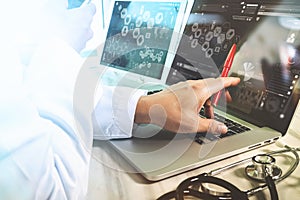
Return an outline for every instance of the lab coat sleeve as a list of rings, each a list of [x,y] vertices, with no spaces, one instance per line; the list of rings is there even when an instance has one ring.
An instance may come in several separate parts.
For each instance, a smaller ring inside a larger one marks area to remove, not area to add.
[[[83,199],[87,192],[88,178],[88,174],[93,136],[90,117],[92,112],[85,109],[83,113],[81,108],[76,109],[74,103],[73,94],[77,76],[80,70],[82,62],[81,57],[72,49],[62,41],[58,40],[53,40],[39,47],[33,57],[29,66],[26,70],[24,81],[26,86],[27,96],[33,104],[37,107],[38,113],[41,118],[39,121],[46,121],[48,125],[44,127],[45,132],[43,136],[43,142],[50,141],[44,146],[48,147],[43,154],[45,157],[43,163],[38,163],[41,167],[40,171],[43,171],[38,187],[36,199],[47,199],[51,196],[51,199]],[[34,153],[33,147],[31,152]],[[38,147],[35,151],[39,151]],[[26,148],[30,150],[30,147]],[[43,196],[48,194],[49,196]]]
[[[134,122],[134,118],[136,106],[138,101],[141,96],[146,95],[147,91],[145,90],[137,89],[129,87],[115,86],[117,87],[109,86],[100,86],[99,99],[97,102],[95,109],[93,113],[94,139],[104,140],[111,139],[124,138],[128,138],[132,137],[132,134],[137,126]]]
[[[134,126],[134,118],[135,108],[138,100],[141,95],[145,95],[146,91],[131,88],[123,87],[101,86],[97,87],[96,81],[92,83],[92,87],[99,88],[100,94],[96,100],[87,101],[84,93],[89,92],[90,87],[89,83],[94,75],[96,79],[101,78],[86,66],[86,62],[80,56],[61,41],[57,40],[53,40],[38,49],[26,71],[24,80],[29,98],[38,109],[38,114],[43,118],[39,121],[46,121],[48,125],[43,127],[47,134],[43,138],[43,142],[52,141],[46,146],[44,167],[41,167],[42,174],[37,192],[39,194],[48,194],[55,199],[82,199],[87,190],[88,173],[94,132],[96,139],[120,138],[131,137]],[[80,74],[85,74],[86,69],[88,72],[88,77],[83,76],[83,81]],[[94,97],[94,92],[92,89],[90,96]],[[93,123],[92,118],[96,119],[97,123]],[[97,102],[96,107],[94,107],[94,102]],[[96,126],[100,129],[93,130]]]
[[[26,200],[39,199],[84,199],[87,189],[88,170],[90,153],[84,146],[74,132],[66,132],[51,121],[41,118],[36,108],[28,98],[23,95],[19,95],[22,91],[13,90],[18,93],[11,98],[6,98],[6,102],[2,97],[0,107],[1,111],[0,132],[0,199],[22,199]]]

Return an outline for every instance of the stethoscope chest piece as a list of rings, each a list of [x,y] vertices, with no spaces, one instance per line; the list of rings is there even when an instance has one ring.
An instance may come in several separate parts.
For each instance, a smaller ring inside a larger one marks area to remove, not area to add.
[[[278,179],[281,175],[282,174],[282,170],[277,166],[275,164],[275,158],[270,155],[262,154],[260,154],[253,157],[252,158],[252,165],[248,165],[245,169],[245,171],[248,177],[255,180],[264,182],[267,175],[268,173],[272,178],[274,180]]]

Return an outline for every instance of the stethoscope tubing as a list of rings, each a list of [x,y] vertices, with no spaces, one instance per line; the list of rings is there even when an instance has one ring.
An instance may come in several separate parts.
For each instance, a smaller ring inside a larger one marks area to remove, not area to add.
[[[268,155],[274,155],[284,153],[288,153],[290,152],[294,154],[295,158],[295,160],[293,164],[287,172],[274,181],[276,184],[281,181],[288,177],[288,176],[294,172],[297,167],[299,163],[299,156],[297,152],[300,149],[296,148],[292,148],[288,146],[285,146],[285,149],[269,152],[265,154]],[[226,170],[236,167],[236,166],[250,161],[253,157],[250,157],[236,162],[220,168],[215,169],[207,173],[211,176],[214,176],[219,174]],[[249,197],[250,196],[251,196],[258,192],[263,190],[267,188],[268,187],[267,184],[264,184],[259,186],[245,191]]]

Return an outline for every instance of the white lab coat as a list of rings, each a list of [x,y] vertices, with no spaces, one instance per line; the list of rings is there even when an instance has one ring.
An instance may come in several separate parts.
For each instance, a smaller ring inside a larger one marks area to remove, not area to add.
[[[82,71],[84,60],[71,48],[62,41],[56,39],[48,40],[37,49],[34,56],[27,60],[31,61],[29,65],[25,67],[21,64],[16,39],[23,39],[11,35],[35,30],[28,27],[27,18],[34,15],[26,6],[42,6],[45,1],[34,1],[22,1],[12,2],[8,1],[0,8],[1,12],[0,24],[3,29],[0,34],[0,160],[0,199],[10,200],[23,199],[84,199],[87,191],[89,166],[94,132],[97,139],[103,139],[131,137],[133,129],[134,112],[138,98],[146,92],[144,91],[126,88],[94,85],[97,90],[91,92],[92,101],[86,101],[77,86],[80,75]],[[85,84],[80,84],[80,89],[85,88]],[[91,70],[90,74],[94,74]]]
[[[133,127],[134,113],[138,98],[146,92],[144,91],[129,89],[120,89],[116,95],[115,87],[98,87],[94,100],[95,104],[86,106],[84,101],[74,105],[76,98],[74,94],[78,77],[84,61],[75,51],[59,40],[52,40],[41,46],[33,57],[29,66],[24,71],[16,57],[7,54],[11,49],[0,50],[1,55],[7,55],[0,62],[1,69],[0,90],[1,88],[0,113],[0,199],[83,199],[87,191],[89,166],[93,137],[92,115],[97,123],[96,138],[102,139],[131,137]],[[82,104],[87,109],[81,109]]]

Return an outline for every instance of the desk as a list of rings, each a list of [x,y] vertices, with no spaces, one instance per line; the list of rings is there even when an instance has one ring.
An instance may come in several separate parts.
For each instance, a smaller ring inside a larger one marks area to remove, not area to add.
[[[189,177],[218,168],[245,158],[270,150],[281,149],[275,144],[273,144],[235,156],[188,172],[157,182],[150,182],[143,178],[141,175],[133,173],[129,173],[125,172],[133,170],[130,165],[113,150],[107,142],[103,141],[94,141],[93,151],[90,169],[89,186],[87,200],[107,200],[105,199],[113,200],[127,200],[139,199],[146,200],[155,199],[165,193],[175,189],[181,181]],[[280,200],[288,200],[299,199],[300,195],[300,165],[292,175],[278,184],[277,188]],[[293,122],[287,134],[282,138],[280,140],[285,142],[291,146],[300,146],[300,127],[298,132],[295,131],[300,121],[300,117],[293,121]],[[243,177],[243,173],[231,173],[233,171],[230,171],[230,175],[224,174],[225,179],[230,182],[238,183],[238,187],[252,188],[254,182],[250,182]],[[268,190],[263,191],[249,199],[270,199]]]

